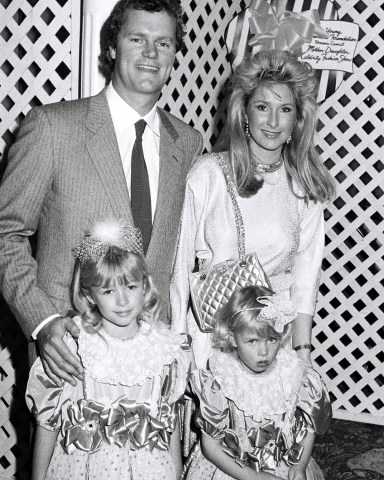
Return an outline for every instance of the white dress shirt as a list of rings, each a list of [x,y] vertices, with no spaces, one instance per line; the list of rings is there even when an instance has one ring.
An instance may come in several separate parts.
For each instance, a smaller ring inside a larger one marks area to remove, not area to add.
[[[113,87],[111,81],[106,90],[106,95],[112,118],[116,135],[129,193],[131,189],[131,155],[136,136],[135,128],[134,124],[142,118],[146,121],[147,125],[143,135],[143,150],[149,178],[151,198],[152,220],[154,219],[158,189],[159,169],[160,122],[156,104],[148,114],[142,117],[122,99]]]

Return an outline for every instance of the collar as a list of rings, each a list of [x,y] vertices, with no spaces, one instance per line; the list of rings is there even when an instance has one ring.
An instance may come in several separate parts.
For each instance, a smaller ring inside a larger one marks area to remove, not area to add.
[[[180,350],[185,341],[183,337],[170,331],[167,327],[159,322],[155,327],[143,322],[137,334],[131,340],[123,340],[111,336],[102,329],[94,333],[89,333],[83,328],[80,316],[75,316],[74,320],[80,330],[80,334],[78,338],[78,352],[87,375],[100,383],[114,385],[118,384],[127,386],[144,385],[145,379],[159,376],[165,365],[170,365],[179,355]]]
[[[144,117],[142,117],[127,103],[123,99],[115,90],[111,81],[106,89],[106,95],[112,118],[114,126],[117,132],[121,132],[127,129],[127,127],[133,126],[137,121],[143,118],[146,122],[149,127],[155,135],[160,136],[160,121],[157,108],[158,107],[157,102],[153,107]]]
[[[215,379],[220,386],[225,397],[233,401],[239,409],[259,422],[265,418],[271,418],[271,415],[281,414],[291,411],[295,408],[304,370],[304,365],[295,351],[287,347],[279,349],[274,367],[270,372],[257,375],[245,371],[241,366],[238,359],[231,354],[215,351],[209,359],[209,367]]]

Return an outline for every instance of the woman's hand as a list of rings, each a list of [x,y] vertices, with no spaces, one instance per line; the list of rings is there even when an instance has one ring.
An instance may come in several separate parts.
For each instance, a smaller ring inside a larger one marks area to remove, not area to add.
[[[63,380],[74,386],[77,384],[75,378],[82,380],[83,368],[79,360],[73,355],[65,344],[63,338],[66,332],[69,332],[73,337],[77,338],[80,332],[78,327],[72,319],[68,317],[57,317],[52,320],[43,327],[37,334],[37,339],[40,355],[44,369],[47,375],[57,386],[61,386]]]

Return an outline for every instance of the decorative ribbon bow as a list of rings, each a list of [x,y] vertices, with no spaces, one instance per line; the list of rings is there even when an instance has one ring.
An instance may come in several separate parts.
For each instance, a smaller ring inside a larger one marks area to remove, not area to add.
[[[170,436],[175,426],[177,419],[177,404],[170,405],[163,401],[159,407],[159,418],[150,415],[150,405],[146,403],[138,403],[123,397],[117,401],[108,409],[99,403],[82,399],[68,407],[68,419],[63,422],[62,428],[64,450],[68,454],[72,453],[76,448],[91,453],[96,451],[100,448],[101,442],[106,440],[110,444],[114,444],[123,448],[130,439],[130,448],[135,449],[146,448],[152,451],[155,447],[161,450],[168,450],[170,442]]]
[[[277,465],[282,461],[288,466],[298,463],[302,455],[303,447],[295,442],[292,446],[288,448],[286,439],[280,428],[275,426],[275,422],[271,421],[257,429],[252,427],[247,434],[250,442],[254,449],[252,452],[247,452],[241,449],[239,438],[233,430],[228,430],[222,442],[223,451],[236,461],[239,465],[243,467],[247,465],[257,472],[263,471],[266,472],[275,472]]]
[[[68,408],[68,416],[69,420],[64,421],[62,427],[62,433],[64,437],[63,447],[66,453],[70,455],[76,448],[91,453],[99,449],[103,439],[101,423],[101,413],[105,407],[101,404],[93,401],[82,399],[75,404],[71,404]]]
[[[123,397],[113,405],[110,410],[102,413],[105,435],[107,440],[110,444],[114,443],[120,447],[124,447],[129,438],[130,442],[130,448],[137,449],[145,447],[151,450],[156,447],[162,450],[167,450],[169,446],[170,436],[176,422],[175,405],[171,408],[167,403],[161,404],[159,419],[149,415],[150,409],[149,403],[141,404]]]
[[[149,414],[150,408],[148,404],[138,404],[136,401],[123,398],[113,404],[110,409],[103,412],[103,422],[105,426],[104,430],[107,441],[111,444],[114,443],[123,448],[130,436],[130,432],[136,430]]]
[[[236,433],[232,430],[227,430],[224,438],[222,442],[222,448],[224,452],[232,458],[242,467],[248,464],[248,452],[242,451],[239,439]]]
[[[254,448],[254,452],[248,453],[253,465],[257,466],[258,470],[256,471],[262,470],[267,472],[271,472],[275,471],[277,465],[281,460],[285,451],[287,450],[287,446],[285,437],[280,428],[275,428],[275,422],[271,421],[257,429],[253,428],[248,432],[248,436]]]
[[[293,52],[300,49],[306,43],[311,43],[314,33],[326,39],[329,35],[321,28],[319,14],[315,9],[299,13],[285,11],[287,0],[278,1],[276,7],[268,4],[266,0],[252,0],[250,7],[253,12],[249,23],[250,27],[250,31],[253,35],[249,43],[253,54],[258,51],[268,49],[286,50]]]
[[[281,295],[276,294],[271,296],[261,296],[257,298],[257,301],[265,306],[260,311],[257,317],[257,320],[262,321],[266,321],[271,324],[275,331],[280,333],[284,331],[284,326],[294,320],[297,315],[296,309],[294,303]]]
[[[288,0],[271,0],[271,5],[265,0],[252,0],[249,9],[249,31],[252,36],[248,41],[248,45],[241,44],[240,39],[248,27],[246,17],[244,11],[239,14],[238,24],[234,35],[233,44],[230,46],[232,63],[237,66],[245,55],[245,52],[249,47],[253,55],[261,50],[282,50],[299,53],[303,45],[311,42],[314,34],[318,35],[322,38],[327,38],[328,34],[321,28],[318,10],[313,9],[299,13],[286,11],[286,5]]]

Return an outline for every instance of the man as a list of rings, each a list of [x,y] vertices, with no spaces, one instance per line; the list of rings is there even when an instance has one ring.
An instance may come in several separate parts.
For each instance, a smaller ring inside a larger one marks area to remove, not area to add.
[[[160,92],[170,75],[176,52],[182,46],[183,28],[179,0],[119,0],[107,21],[105,30],[107,46],[104,57],[112,72],[112,82],[99,94],[93,97],[39,107],[31,110],[21,125],[16,142],[9,151],[9,162],[0,191],[0,287],[6,300],[27,336],[37,339],[44,367],[49,377],[59,385],[62,379],[74,384],[75,377],[82,378],[82,366],[64,345],[62,338],[66,331],[76,337],[79,331],[67,314],[70,304],[70,284],[73,266],[71,250],[81,239],[85,229],[92,220],[115,216],[135,224],[130,199],[136,180],[131,159],[140,156],[135,149],[136,134],[135,123],[143,117],[145,121],[142,150],[149,184],[151,229],[146,259],[164,301],[168,302],[171,267],[183,199],[187,172],[202,148],[202,138],[198,132],[156,106]],[[36,261],[32,256],[28,238],[38,231]]]

